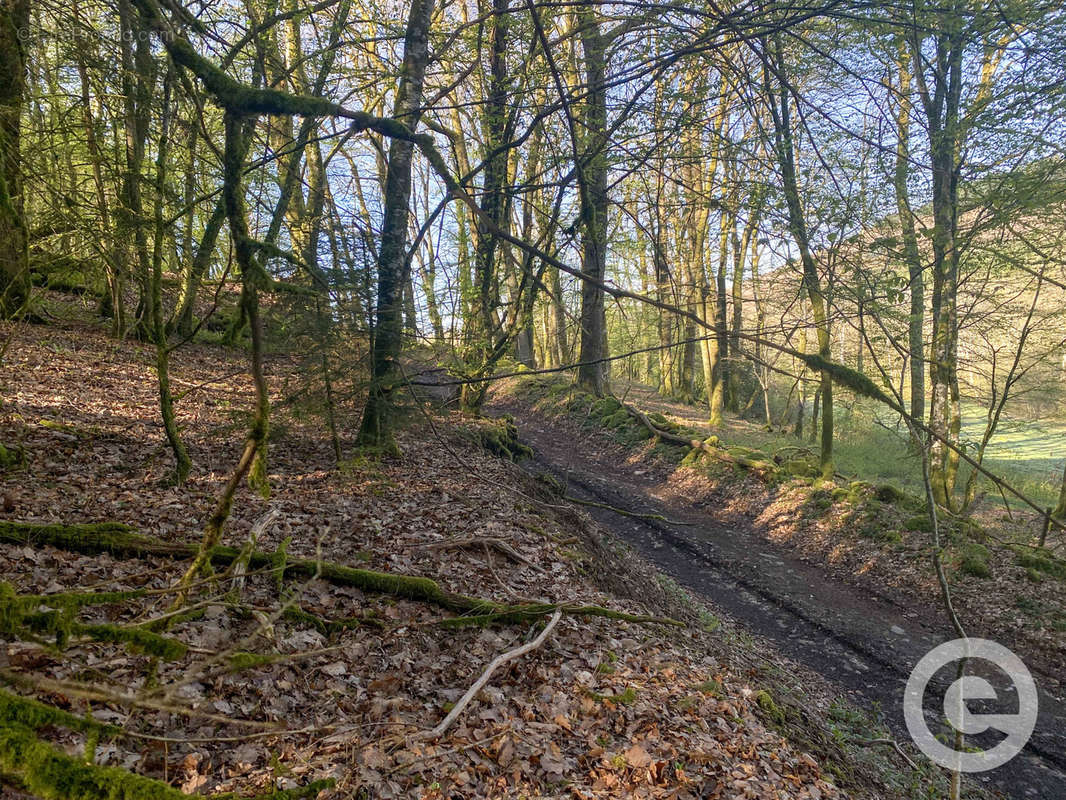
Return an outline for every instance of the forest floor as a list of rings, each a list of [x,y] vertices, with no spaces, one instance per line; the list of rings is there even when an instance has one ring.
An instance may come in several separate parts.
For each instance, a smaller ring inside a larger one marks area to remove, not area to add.
[[[337,784],[322,797],[723,797],[734,798],[922,797],[940,780],[933,770],[914,771],[896,754],[877,723],[835,697],[836,687],[777,654],[723,614],[692,597],[516,466],[479,446],[479,426],[412,406],[400,440],[402,458],[379,461],[360,456],[352,442],[359,409],[348,404],[339,418],[344,458],[337,464],[321,415],[294,359],[272,358],[267,365],[273,408],[269,500],[241,486],[224,540],[239,548],[256,530],[256,548],[286,560],[301,557],[431,578],[444,589],[511,603],[527,600],[579,604],[678,618],[680,628],[566,614],[539,647],[501,668],[441,738],[426,738],[493,658],[535,637],[542,624],[456,626],[454,615],[434,605],[314,579],[281,581],[276,569],[253,570],[242,580],[228,573],[198,585],[196,614],[176,619],[166,633],[188,646],[185,655],[163,663],[116,646],[73,639],[62,649],[7,635],[0,662],[4,682],[76,715],[119,726],[121,732],[95,743],[92,760],[163,780],[185,792],[255,794],[333,777]],[[3,325],[6,346],[0,381],[0,441],[22,449],[25,464],[2,475],[3,522],[72,523],[118,521],[165,541],[196,542],[216,497],[239,453],[252,399],[244,352],[193,344],[176,351],[172,369],[179,419],[195,468],[183,487],[168,483],[170,461],[158,415],[152,348],[136,342],[111,340],[98,327],[71,321],[64,325]],[[46,595],[79,591],[149,590],[143,597],[84,608],[85,621],[143,625],[167,617],[174,583],[188,565],[179,561],[78,554],[46,546],[0,543],[0,572],[16,593]],[[49,727],[39,734],[68,755],[86,752],[82,734]],[[3,749],[0,792],[20,797],[17,756]]]
[[[934,645],[955,637],[938,603],[939,589],[931,567],[930,534],[914,522],[915,508],[909,502],[887,503],[875,501],[876,488],[862,484],[834,486],[775,474],[774,479],[711,459],[682,459],[686,450],[649,439],[644,429],[623,412],[600,417],[601,408],[558,378],[514,378],[497,391],[492,408],[524,421],[519,432],[537,454],[537,468],[549,471],[579,499],[611,505],[631,513],[659,515],[660,521],[619,516],[601,508],[592,513],[667,573],[773,642],[781,651],[848,688],[858,698],[879,704],[900,729],[902,686],[912,665]],[[987,636],[1018,650],[1043,687],[1042,714],[1029,765],[1021,758],[994,776],[996,784],[1042,797],[1066,792],[1066,765],[1061,757],[1066,740],[1066,709],[1059,699],[1066,642],[1062,627],[1047,622],[1066,618],[1066,587],[1056,577],[1019,564],[1016,550],[996,537],[1029,537],[1030,531],[981,528],[983,546],[956,534],[946,556],[956,606],[970,635]],[[686,427],[686,435],[709,436],[695,408],[665,401],[646,387],[615,388],[629,405]],[[968,562],[978,546],[990,573],[979,577]],[[721,432],[723,454],[730,452],[727,430]]]

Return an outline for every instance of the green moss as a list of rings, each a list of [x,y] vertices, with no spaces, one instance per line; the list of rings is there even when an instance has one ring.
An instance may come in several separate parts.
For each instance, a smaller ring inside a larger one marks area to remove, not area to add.
[[[812,462],[806,459],[795,459],[784,462],[780,467],[786,474],[797,477],[815,477],[820,475],[820,469]]]
[[[624,410],[618,410],[610,414],[601,417],[601,421],[603,426],[609,429],[616,429],[624,427],[630,424],[632,420],[631,416]]]
[[[10,447],[0,444],[0,470],[6,470],[15,468],[21,466],[25,462],[24,451],[20,447]]]
[[[238,651],[230,655],[228,660],[231,671],[236,672],[251,669],[270,664],[277,660],[278,656],[271,654],[264,654],[241,651]]]
[[[1047,579],[1042,572],[1034,568],[1031,567],[1026,569],[1026,576],[1029,581],[1036,584],[1042,583]]]
[[[958,570],[964,574],[979,578],[986,579],[991,577],[991,570],[989,564],[990,553],[984,546],[973,542],[966,542],[961,549]]]
[[[16,724],[0,728],[0,768],[6,773],[17,776],[25,788],[44,800],[185,800],[186,795],[164,783],[117,768],[88,764],[64,754],[37,738],[28,727]]]
[[[75,715],[33,699],[16,695],[0,690],[0,722],[3,726],[12,725],[20,725],[32,730],[37,730],[47,727],[60,727],[84,733],[94,733],[98,735],[112,736],[120,732],[118,727],[99,722],[91,717],[82,717]]]
[[[637,698],[637,691],[632,687],[627,687],[623,692],[612,695],[589,692],[590,696],[594,699],[601,702],[610,702],[621,705],[629,705],[635,702]]]
[[[139,592],[89,593],[63,593],[52,595],[18,595],[10,584],[0,581],[0,634],[13,638],[44,636],[54,637],[56,646],[64,647],[71,637],[79,635],[101,642],[122,643],[137,651],[169,660],[175,660],[184,656],[187,648],[183,643],[139,627],[128,627],[111,624],[85,624],[77,621],[77,613],[85,606],[122,602],[144,594]]]
[[[514,422],[513,418],[508,415],[497,419],[479,419],[470,424],[466,429],[466,434],[482,447],[494,455],[507,460],[516,461],[533,455],[533,451],[519,440],[517,427]]]
[[[73,633],[85,635],[97,641],[104,642],[122,643],[134,650],[169,661],[179,660],[187,653],[187,647],[184,643],[172,638],[163,636],[145,629],[136,627],[126,627],[110,624],[78,625],[73,626]]]
[[[719,681],[712,679],[698,684],[695,688],[700,692],[711,696],[717,698],[723,697],[723,686]]]
[[[778,724],[784,724],[786,717],[784,711],[778,706],[769,692],[765,690],[760,690],[755,696],[756,705],[772,720]]]
[[[901,490],[890,484],[881,484],[874,490],[874,497],[881,502],[889,504],[902,502],[907,499],[907,495]]]
[[[118,768],[95,765],[69,756],[37,738],[30,728],[20,724],[0,726],[0,770],[18,779],[25,788],[43,800],[187,800],[188,796],[165,783]],[[274,791],[257,796],[256,800],[294,800],[314,796],[334,784],[330,779],[294,789]],[[236,800],[237,796],[231,793],[213,796],[221,800]]]
[[[594,416],[602,418],[610,417],[623,410],[620,402],[614,397],[608,396],[595,401],[590,408],[590,413]]]
[[[932,532],[932,524],[927,514],[922,514],[911,517],[904,522],[903,526],[908,530],[930,533]]]
[[[1020,566],[1049,575],[1060,580],[1066,580],[1066,563],[1056,559],[1047,549],[1041,550],[1024,551],[1019,548],[1016,552],[1017,562]]]

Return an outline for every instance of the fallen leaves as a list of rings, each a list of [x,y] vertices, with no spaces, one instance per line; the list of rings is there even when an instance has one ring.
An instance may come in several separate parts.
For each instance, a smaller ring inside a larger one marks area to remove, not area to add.
[[[818,766],[761,723],[746,683],[711,654],[680,637],[604,619],[563,619],[542,647],[500,667],[441,741],[419,742],[413,737],[439,720],[495,657],[528,641],[532,631],[520,626],[444,629],[437,608],[312,581],[279,587],[270,571],[247,574],[240,596],[227,595],[230,586],[203,586],[204,608],[172,626],[170,633],[195,649],[184,661],[158,667],[157,682],[187,714],[66,698],[68,707],[155,739],[119,738],[96,752],[99,763],[120,765],[167,780],[187,792],[256,792],[332,776],[339,782],[332,796],[415,797],[838,797]],[[527,480],[513,465],[490,457],[440,423],[441,442],[429,429],[404,433],[402,459],[382,463],[354,460],[335,470],[323,423],[305,409],[293,414],[276,394],[276,433],[269,458],[274,492],[269,504],[242,487],[225,537],[238,547],[269,507],[279,514],[257,545],[269,551],[288,539],[291,554],[430,576],[448,590],[499,598],[625,606],[592,583],[584,555],[556,544],[582,535],[571,516],[555,516],[510,490]],[[193,541],[238,450],[251,393],[240,355],[194,345],[174,354],[175,380],[194,387],[213,375],[226,377],[181,399],[177,413],[194,460],[193,478],[182,488],[163,483],[169,464],[157,411],[151,351],[134,342],[116,343],[94,332],[41,329],[9,351],[0,436],[26,448],[27,468],[5,476],[4,491],[19,499],[19,518],[47,521],[120,520],[156,536]],[[60,592],[76,587],[164,590],[181,572],[182,565],[157,560],[133,561],[0,545],[0,568],[21,592]],[[63,680],[89,675],[134,693],[150,691],[146,658],[112,647],[77,645],[61,657],[29,642],[5,643],[8,667]],[[94,621],[144,622],[166,612],[167,595],[149,595],[141,602],[93,609]],[[295,598],[306,612],[326,618],[372,620],[329,635],[280,611]],[[274,391],[293,367],[278,358],[268,366]],[[262,658],[232,669],[225,655],[236,648]],[[278,725],[276,732],[240,726],[238,719]],[[348,409],[341,429],[355,431],[356,409]],[[83,744],[75,735],[56,734],[71,750]],[[455,463],[455,451],[476,474]]]

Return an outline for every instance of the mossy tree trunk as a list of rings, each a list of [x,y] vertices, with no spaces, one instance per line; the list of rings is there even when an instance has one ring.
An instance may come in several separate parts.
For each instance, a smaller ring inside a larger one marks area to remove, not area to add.
[[[28,38],[30,0],[0,0],[0,317],[11,317],[22,309],[28,297],[30,288],[27,254],[27,231],[24,218],[24,205],[20,150],[21,117],[25,88],[26,42]]]
[[[936,435],[930,446],[930,480],[935,500],[940,505],[951,510],[955,507],[955,486],[959,464],[958,452],[947,444],[958,444],[961,427],[960,396],[958,378],[958,317],[957,304],[959,257],[957,237],[958,219],[958,179],[961,139],[960,114],[963,80],[963,55],[966,42],[960,18],[946,11],[933,41],[936,68],[927,71],[915,68],[914,73],[926,118],[932,183],[932,335],[929,347],[929,374],[931,394],[928,425]],[[915,32],[909,58],[917,65],[927,58],[922,35]]]
[[[123,96],[123,125],[125,140],[125,160],[117,212],[121,256],[119,270],[125,271],[130,246],[137,264],[140,289],[140,299],[134,333],[141,338],[150,337],[153,298],[151,286],[151,261],[146,234],[142,192],[143,166],[150,121],[154,66],[150,45],[139,16],[135,14],[129,0],[118,0],[120,29],[121,81]]]
[[[507,191],[511,149],[504,146],[510,139],[513,120],[508,113],[509,78],[506,59],[508,38],[509,0],[493,0],[487,25],[489,29],[489,46],[487,57],[489,72],[481,122],[486,158],[474,252],[473,284],[469,317],[464,321],[464,347],[463,360],[472,375],[478,377],[486,372],[500,333],[496,317],[499,307],[499,270],[500,238],[495,229],[507,230],[510,222],[510,204]],[[478,416],[488,385],[479,382],[462,385],[460,393],[460,410],[467,416]]]
[[[189,586],[211,558],[211,553],[219,544],[225,524],[230,514],[236,490],[247,476],[256,488],[266,492],[266,451],[269,428],[269,399],[263,366],[263,345],[262,326],[259,314],[259,290],[268,280],[268,275],[256,258],[255,245],[248,228],[244,201],[242,176],[250,139],[245,132],[244,117],[227,109],[224,116],[225,138],[223,169],[223,197],[236,259],[241,275],[241,308],[251,330],[251,368],[256,397],[256,405],[248,435],[237,464],[223,488],[205,528],[202,542],[191,565],[182,580],[182,587]],[[186,588],[175,599],[175,607],[184,604]]]
[[[169,358],[170,352],[163,310],[162,279],[162,266],[165,228],[163,210],[166,169],[172,111],[170,99],[172,76],[168,66],[163,85],[162,109],[155,178],[154,231],[150,285],[149,321],[151,337],[156,350],[156,367],[161,416],[166,436],[175,459],[174,479],[178,484],[185,483],[191,468],[191,461],[178,429],[169,379]]]

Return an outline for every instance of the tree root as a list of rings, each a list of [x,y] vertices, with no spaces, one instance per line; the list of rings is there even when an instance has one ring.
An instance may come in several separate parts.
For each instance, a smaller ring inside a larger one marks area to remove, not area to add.
[[[569,502],[595,508],[607,510],[619,515],[631,518],[660,522],[675,526],[689,526],[695,523],[672,520],[660,514],[635,512],[630,511],[605,503],[580,499],[571,495],[563,495],[563,499]]]
[[[449,624],[456,625],[529,622],[541,619],[557,610],[572,616],[597,616],[629,622],[684,627],[685,623],[670,618],[629,614],[598,606],[586,605],[532,603],[508,604],[446,591],[435,581],[426,577],[382,572],[350,567],[332,562],[287,558],[283,561],[274,553],[250,551],[247,564],[252,568],[276,566],[286,576],[317,577],[337,585],[352,586],[371,593],[390,595],[413,601],[429,603],[462,615]],[[179,559],[195,558],[200,551],[199,544],[167,542],[135,533],[131,527],[117,523],[106,523],[63,525],[41,525],[30,523],[0,522],[0,541],[23,545],[49,545],[62,549],[89,554],[108,553],[123,558],[152,556]],[[215,565],[226,566],[242,555],[240,549],[218,546],[209,550],[208,559]]]

